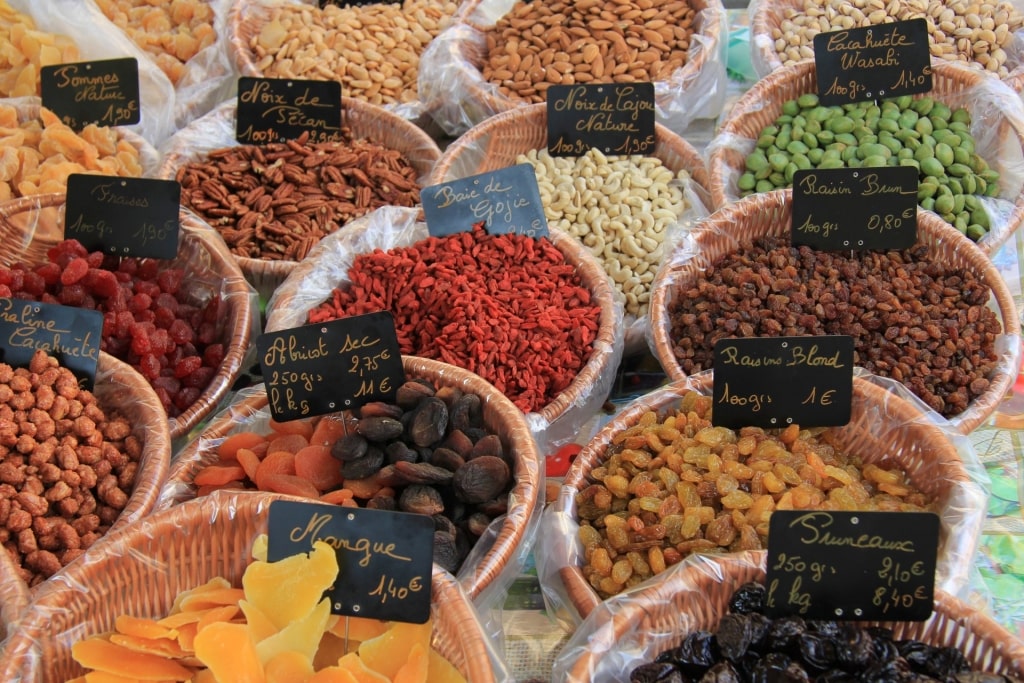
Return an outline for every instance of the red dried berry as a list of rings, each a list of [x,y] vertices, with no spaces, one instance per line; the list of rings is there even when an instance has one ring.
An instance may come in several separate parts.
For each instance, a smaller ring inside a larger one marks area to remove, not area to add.
[[[168,332],[172,340],[178,344],[184,344],[193,342],[194,338],[194,333],[191,327],[183,320],[179,319],[175,319],[168,328]]]
[[[120,289],[120,285],[116,276],[109,271],[96,268],[91,268],[85,279],[85,283],[92,291],[96,295],[105,298],[109,298],[115,296]]]
[[[193,387],[183,387],[172,399],[175,407],[182,411],[188,409],[199,397],[201,393],[200,389]]]
[[[157,282],[161,290],[166,293],[173,294],[178,291],[184,278],[184,271],[179,268],[168,268],[161,271],[157,276]]]
[[[49,262],[40,265],[35,268],[36,273],[42,276],[47,286],[51,286],[56,284],[60,281],[61,269],[56,263]],[[0,273],[0,281],[3,281],[4,275]]]
[[[85,299],[86,291],[82,284],[75,283],[63,287],[58,295],[58,299],[62,305],[70,306],[81,307]]]
[[[46,290],[47,285],[43,276],[33,271],[25,272],[23,286],[25,291],[34,299],[42,295]]]
[[[159,272],[161,264],[159,260],[153,259],[140,259],[138,269],[135,275],[141,280],[149,282],[155,280]],[[154,282],[151,284],[157,284]]]
[[[193,373],[203,365],[203,359],[197,356],[189,356],[182,359],[175,364],[174,369],[174,376],[179,379],[185,378]]]
[[[136,293],[128,301],[128,309],[134,313],[138,313],[149,309],[152,304],[152,299],[148,294],[142,293]]]
[[[168,329],[177,319],[177,318],[172,310],[164,306],[157,306],[154,310],[155,315],[154,324],[161,329]]]
[[[153,280],[139,279],[135,279],[133,286],[135,294],[144,293],[152,298],[158,296],[161,292],[159,286]]]
[[[148,380],[154,380],[160,376],[161,366],[159,359],[153,353],[146,353],[139,358],[138,369]]]
[[[85,258],[81,257],[77,257],[73,259],[64,267],[60,277],[61,284],[65,285],[70,285],[78,282],[83,279],[89,270],[89,265]]]
[[[203,353],[203,364],[210,367],[219,368],[223,361],[225,354],[224,345],[220,343],[208,345]]]
[[[188,387],[193,387],[203,389],[207,386],[218,369],[206,366],[201,366],[195,370],[190,374],[182,379],[183,386]]]
[[[133,353],[140,357],[145,354],[149,354],[154,351],[160,352],[158,349],[153,349],[148,336],[142,335],[137,336],[133,336],[130,347],[132,352]]]

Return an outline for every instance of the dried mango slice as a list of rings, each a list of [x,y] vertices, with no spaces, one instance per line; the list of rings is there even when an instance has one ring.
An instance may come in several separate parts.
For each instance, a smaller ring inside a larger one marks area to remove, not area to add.
[[[416,624],[393,622],[385,633],[375,638],[361,642],[358,651],[360,659],[371,669],[382,674],[391,681],[406,661],[410,648],[417,644],[424,648],[430,648],[431,625],[429,621],[423,624]]]
[[[265,673],[256,651],[256,647],[249,636],[248,628],[244,625],[219,622],[210,625],[195,636],[195,650],[197,658],[212,671],[218,683],[265,683]]]
[[[119,615],[115,621],[115,629],[120,634],[147,639],[175,639],[178,632],[155,620],[136,617],[129,615]]]
[[[241,611],[237,603],[230,605],[226,605],[205,610],[200,620],[196,624],[196,629],[197,633],[202,632],[205,628],[214,623],[230,621]]]
[[[189,683],[218,683],[213,673],[208,669],[200,669]]]
[[[72,644],[72,654],[76,661],[84,667],[104,672],[130,677],[138,681],[159,681],[163,680],[186,681],[192,677],[193,672],[180,664],[157,655],[137,652],[100,638],[95,638]]]
[[[338,575],[338,564],[335,552],[327,543],[317,542],[309,555],[294,555],[275,562],[254,562],[247,567],[242,580],[246,599],[259,609],[281,630],[292,621],[301,619],[312,611],[322,598],[324,591],[332,585]]]
[[[110,635],[110,642],[134,651],[153,654],[171,659],[178,659],[185,656],[185,652],[176,640],[171,640],[163,638],[154,639],[142,638],[135,636],[115,633]]]
[[[270,660],[282,652],[289,651],[300,652],[311,664],[330,615],[330,603],[329,599],[324,599],[306,616],[289,624],[279,632],[261,641],[256,647],[257,652],[264,665]]]
[[[403,664],[396,674],[393,679],[393,683],[427,683],[428,679],[428,653],[429,647],[425,647],[420,643],[415,643],[411,647],[407,661]]]
[[[254,559],[261,562],[268,562],[268,544],[269,542],[267,534],[260,534],[254,541],[251,553],[253,558]]]
[[[384,634],[388,628],[387,622],[375,619],[360,617],[349,616],[338,618],[336,623],[329,627],[328,631],[340,638],[348,637],[349,641],[365,641]]]
[[[291,651],[285,651],[276,655],[265,663],[265,673],[267,683],[306,683],[314,674],[314,670],[310,661],[302,653]]]
[[[365,662],[361,659],[357,653],[353,652],[347,654],[338,660],[337,666],[350,672],[355,679],[356,683],[391,683],[390,678],[368,667]]]
[[[307,683],[359,683],[359,679],[354,674],[347,670],[335,666],[321,669],[316,672],[313,677],[308,680]]]
[[[346,643],[343,638],[340,638],[328,631],[322,635],[313,662],[314,669],[318,671],[325,668],[335,666],[340,658],[349,652],[354,652],[359,643],[351,640]]]
[[[85,683],[137,683],[140,679],[136,676],[128,677],[101,671],[93,671],[84,675],[81,680]],[[165,683],[161,681],[153,681],[152,683]],[[166,683],[174,683],[170,681]]]
[[[257,644],[278,632],[278,629],[272,621],[258,608],[250,602],[246,600],[242,600],[239,604],[242,611],[245,616],[247,625],[250,630],[250,635],[253,641]]]
[[[431,649],[428,657],[428,671],[427,680],[431,683],[467,683],[466,679],[450,661],[434,649]]]
[[[175,614],[181,611],[181,603],[191,596],[195,594],[222,588],[231,588],[230,582],[223,577],[218,576],[203,584],[194,588],[184,591],[178,594],[173,602],[169,615]],[[166,623],[166,618],[158,621],[161,623]]]
[[[182,611],[201,611],[216,607],[237,605],[240,600],[246,598],[243,590],[238,588],[231,587],[225,588],[208,590],[190,595],[179,604]]]

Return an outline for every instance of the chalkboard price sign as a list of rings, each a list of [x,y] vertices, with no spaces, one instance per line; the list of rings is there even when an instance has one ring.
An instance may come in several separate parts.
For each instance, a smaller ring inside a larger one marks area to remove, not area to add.
[[[171,259],[177,255],[180,224],[181,187],[176,181],[144,178],[127,178],[86,174],[73,174],[68,177],[65,222],[65,237],[77,239],[87,250],[99,250],[117,255]]]
[[[822,105],[830,106],[926,92],[932,90],[928,26],[924,18],[821,33],[814,37],[814,56],[819,100]]]
[[[284,421],[330,413],[357,407],[371,401],[390,399],[405,380],[405,376],[392,313],[385,311],[297,327],[257,337],[257,348],[263,376],[266,382],[270,409],[275,420]]]
[[[52,111],[67,125],[76,131],[80,131],[90,124],[102,126],[120,126],[137,124],[141,121],[140,90],[137,60],[133,57],[61,64],[41,67],[40,73],[42,106]]]
[[[655,104],[653,83],[610,84],[551,85],[547,91],[547,112],[548,152],[553,156],[581,156],[593,147],[610,155],[652,154],[655,144]]]
[[[807,619],[924,621],[932,614],[940,523],[937,514],[920,512],[868,512],[777,510],[771,514],[768,537],[766,613],[770,616],[797,615]]]
[[[270,506],[268,526],[268,561],[275,561],[300,553],[309,553],[317,541],[326,542],[336,550],[339,567],[338,579],[329,592],[333,614],[424,624],[430,615],[434,525],[432,518],[426,515],[288,501],[273,501]]]
[[[27,367],[35,351],[41,349],[59,360],[61,365],[74,373],[84,388],[91,389],[94,382],[98,362],[103,321],[103,313],[95,310],[9,298],[0,298],[0,361],[15,367]]]
[[[783,427],[796,423],[802,427],[843,425],[849,422],[851,412],[853,361],[853,337],[841,335],[733,338],[720,339],[715,346],[712,422],[717,426],[739,428],[744,426]]]
[[[484,221],[487,232],[491,234],[517,233],[539,238],[548,236],[547,221],[541,200],[535,171],[530,164],[520,164],[495,171],[480,174],[424,188],[420,193],[429,234],[439,236],[470,231],[474,224]]]
[[[309,141],[315,143],[341,140],[342,134],[341,82],[333,81],[241,77],[238,82],[236,126],[236,141],[245,144],[265,144],[298,138],[305,132],[309,132]]]
[[[791,240],[794,245],[805,245],[820,250],[904,249],[915,245],[917,237],[917,207],[918,173],[913,166],[818,169],[796,171],[793,178],[793,199]]]

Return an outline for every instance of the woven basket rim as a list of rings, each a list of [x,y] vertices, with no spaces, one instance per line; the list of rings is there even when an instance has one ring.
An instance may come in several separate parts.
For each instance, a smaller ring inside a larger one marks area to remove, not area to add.
[[[608,449],[616,434],[633,425],[649,410],[661,411],[675,403],[689,389],[695,389],[706,395],[710,395],[712,384],[712,372],[672,380],[668,385],[633,402],[600,429],[583,447],[574,460],[563,480],[563,488],[579,492],[592,483],[588,478],[592,469],[606,462]],[[873,384],[870,380],[855,376],[853,380],[855,405],[884,405],[892,422],[908,425],[925,442],[936,443],[935,450],[948,456],[942,461],[943,481],[969,484],[972,480],[953,444],[946,440],[946,434],[933,423],[920,420],[922,413],[916,405]],[[602,600],[585,578],[579,565],[561,566],[558,574],[574,607],[581,616],[586,618]],[[570,509],[571,499],[562,494],[556,504],[559,511],[574,519]]]
[[[704,21],[700,30],[694,33],[703,40],[691,42],[686,64],[677,72],[682,76],[673,76],[685,82],[691,81],[712,58],[717,52],[722,39],[725,10],[721,0],[697,0],[690,5],[701,5],[695,8],[696,13],[704,12]],[[453,70],[453,75],[472,96],[472,101],[483,102],[489,111],[501,113],[528,103],[520,99],[497,94],[481,87],[472,74],[482,79],[481,66],[486,54],[485,50],[478,55],[471,54],[468,40],[453,41],[451,48],[454,53],[452,59],[458,67]],[[478,31],[485,32],[491,27],[483,27],[473,22],[464,19],[465,23]],[[480,3],[478,1],[463,13],[464,17],[472,14],[473,8]],[[694,49],[694,45],[699,45],[700,49]],[[695,51],[697,55],[691,59]]]
[[[1008,286],[996,267],[978,245],[949,225],[939,215],[926,211],[917,211],[919,242],[934,237],[934,243],[961,255],[969,256],[975,274],[991,289],[1002,324],[1016,324],[1018,317],[1016,306]],[[792,190],[786,189],[762,193],[729,204],[707,217],[692,233],[698,253],[706,253],[705,245],[711,241],[716,233],[728,234],[753,216],[773,215],[788,208],[791,202]],[[676,283],[683,272],[689,272],[690,266],[671,265],[671,257],[655,277],[650,307],[652,351],[670,379],[680,379],[686,377],[674,357],[665,319],[669,293],[665,283]],[[956,416],[959,431],[968,434],[987,420],[996,409],[1001,398],[1011,387],[1016,378],[1016,368],[997,367],[987,392],[970,403],[965,411]],[[779,234],[777,227],[767,226],[757,234]]]
[[[209,256],[212,267],[222,274],[221,295],[227,310],[227,319],[231,321],[229,342],[224,346],[224,359],[207,386],[196,401],[176,417],[166,417],[170,421],[172,441],[185,436],[226,396],[244,368],[250,340],[255,323],[251,289],[238,266],[231,257],[222,239],[205,222],[183,207],[179,214],[182,229],[186,229],[190,239],[198,240],[205,254]],[[66,193],[49,193],[0,202],[0,217],[9,218],[22,212],[46,209],[60,209],[66,203]]]
[[[401,359],[408,378],[432,378],[444,387],[447,382],[478,395],[500,419],[511,427],[510,432],[500,436],[515,456],[516,466],[512,473],[515,484],[511,492],[513,500],[501,529],[491,547],[481,558],[472,576],[463,583],[466,591],[472,599],[481,594],[502,571],[518,548],[527,540],[529,522],[540,503],[542,458],[522,412],[491,384],[468,370],[432,359],[403,355]],[[195,475],[216,456],[213,448],[200,452],[201,441],[210,444],[231,434],[238,426],[238,414],[252,415],[268,410],[269,400],[263,384],[254,388],[242,401],[233,403],[213,419],[196,438],[177,454],[168,474],[157,505],[157,511],[180,503],[178,495],[187,486],[191,486]]]
[[[811,60],[780,68],[754,83],[736,102],[720,122],[715,138],[757,139],[760,130],[747,130],[748,120],[759,112],[781,110],[783,100],[779,94],[784,86],[796,81],[815,79],[815,63]],[[732,166],[728,158],[736,155],[731,151],[720,147],[713,147],[708,157],[709,190],[712,208],[721,208],[730,202],[727,192],[728,170],[741,170]],[[936,82],[945,82],[971,87],[983,85],[991,76],[954,61],[944,60],[932,60],[932,75]],[[1007,220],[1008,227],[992,237],[992,233],[977,246],[986,254],[993,255],[1011,238],[1024,222],[1024,191],[1013,200],[1013,209]],[[1014,136],[1024,152],[1024,120],[1009,116],[1005,110],[1002,114]],[[913,97],[931,96],[941,101],[944,96],[935,94],[934,90]]]
[[[350,111],[353,115],[351,122],[343,118],[343,125],[349,125],[355,138],[365,138],[369,131],[368,122],[378,121],[401,132],[401,136],[408,142],[408,149],[416,149],[427,153],[422,160],[434,165],[441,158],[442,153],[436,141],[420,127],[408,120],[378,105],[343,95],[341,100],[343,116]],[[258,279],[268,279],[279,283],[294,269],[299,261],[262,259],[233,255],[240,269],[250,281]],[[172,181],[180,167],[185,163],[183,156],[188,155],[188,150],[175,143],[173,136],[165,148],[155,177]],[[185,129],[195,129],[209,124],[211,120],[234,120],[237,113],[237,101],[229,100],[222,103],[203,116],[191,122]],[[431,169],[416,169],[420,177],[426,177]]]
[[[594,669],[595,658],[600,657],[605,649],[636,635],[655,634],[640,627],[648,618],[670,617],[678,611],[678,605],[671,599],[673,595],[683,596],[698,591],[703,587],[722,586],[723,592],[731,585],[737,587],[747,580],[764,581],[767,552],[762,550],[724,555],[703,555],[694,561],[686,562],[659,584],[635,592],[627,599],[616,601],[615,612],[591,633],[590,642],[600,644],[596,652],[590,648],[580,648],[578,658],[569,662],[572,671],[568,681],[585,681]],[[992,658],[992,650],[1015,667],[1014,674],[1021,675],[1024,664],[1024,643],[986,614],[946,592],[936,588],[934,599],[934,613],[927,622],[944,618],[976,635],[987,648],[976,655],[976,659]],[[699,619],[710,616],[716,621],[728,611],[726,603],[723,609],[713,615],[701,611]],[[957,642],[929,640],[930,644],[963,646]],[[853,622],[871,625],[892,626],[899,622]],[[677,634],[679,641],[688,631],[681,624]],[[713,597],[714,602],[724,601],[725,593]],[[953,635],[944,629],[940,634],[949,637]],[[699,620],[696,625],[704,626]]]
[[[132,567],[143,573],[164,570],[163,563],[149,554],[160,549],[159,539],[180,534],[186,528],[199,538],[218,525],[233,525],[244,517],[265,533],[270,504],[276,500],[308,502],[301,498],[276,493],[217,491],[211,494],[153,514],[135,524],[126,526],[111,534],[87,553],[88,562],[79,563],[69,570],[60,585],[53,584],[34,601],[32,611],[21,623],[6,653],[13,661],[31,659],[30,651],[36,642],[44,639],[51,631],[51,615],[68,610],[69,601],[86,592],[83,587],[111,581],[112,572],[104,571],[106,564],[124,557],[150,557],[149,561],[133,563]],[[492,664],[487,653],[487,641],[470,602],[460,591],[453,579],[435,565],[431,577],[432,605],[445,609],[442,619],[451,618],[467,628],[458,630],[459,638],[452,642],[466,651],[467,680],[494,681]],[[75,629],[75,636],[84,637],[108,628],[108,624],[93,624],[91,619]],[[156,596],[169,609],[172,596]],[[227,543],[231,535],[228,529],[221,538]],[[251,547],[253,537],[247,540],[245,550]],[[156,613],[136,616],[160,617]],[[210,570],[207,578],[213,578],[215,573]],[[112,626],[113,618],[104,617]]]

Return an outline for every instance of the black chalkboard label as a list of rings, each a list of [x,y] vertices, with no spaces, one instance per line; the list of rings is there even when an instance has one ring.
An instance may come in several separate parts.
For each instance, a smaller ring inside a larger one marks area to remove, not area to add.
[[[814,36],[814,57],[820,104],[828,106],[927,92],[932,89],[928,26],[924,18],[821,33]]]
[[[41,67],[40,73],[42,106],[50,110],[67,125],[79,132],[91,123],[101,126],[117,126],[137,124],[141,121],[140,90],[137,59],[133,58],[118,58],[109,60],[69,63]]]
[[[288,501],[273,501],[270,506],[268,525],[268,561],[275,561],[300,553],[309,553],[316,541],[324,541],[336,549],[339,567],[338,579],[329,592],[333,614],[424,624],[430,616],[434,521],[427,515]]]
[[[530,164],[520,164],[427,187],[420,192],[428,231],[432,236],[441,236],[470,231],[474,224],[483,222],[488,233],[495,234],[517,233],[539,238],[548,236],[547,221],[541,200],[535,170]]]
[[[341,82],[335,81],[241,77],[238,82],[236,125],[236,141],[245,144],[264,144],[295,139],[308,131],[310,143],[336,141],[342,139]]]
[[[581,156],[593,147],[609,155],[650,155],[655,148],[655,104],[653,83],[630,83],[626,84],[593,84],[551,85],[547,91],[547,114],[548,152],[553,156]]]
[[[778,510],[771,514],[768,537],[766,614],[770,616],[796,615],[809,619],[924,621],[932,614],[940,522],[937,514],[923,512],[869,512]]]
[[[873,168],[841,168],[796,171],[793,178],[793,196],[791,240],[794,245],[805,245],[820,250],[907,249],[917,242],[917,211],[918,171],[913,167],[903,166]]]
[[[357,407],[371,401],[392,399],[405,377],[393,316],[390,312],[384,311],[262,334],[257,339],[257,348],[263,377],[266,383],[270,409],[275,420],[283,421],[331,413]]]
[[[66,200],[65,237],[77,239],[88,250],[99,250],[116,255],[170,259],[177,255],[180,223],[181,189],[177,181],[142,178],[127,178],[86,174],[71,174],[68,178]]]
[[[783,427],[796,423],[802,427],[821,426],[839,426],[848,423],[851,416],[853,360],[853,338],[842,335],[790,337],[757,337],[721,339],[715,344],[712,422],[716,425],[736,429],[744,426]]]
[[[27,367],[35,351],[41,349],[59,360],[62,366],[72,371],[85,389],[91,389],[94,382],[99,356],[103,322],[103,313],[95,310],[9,298],[0,298],[0,361],[14,367]]]

